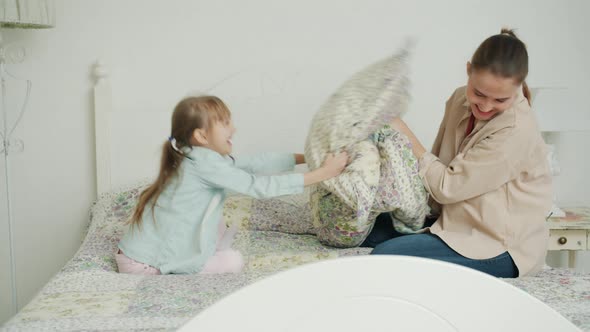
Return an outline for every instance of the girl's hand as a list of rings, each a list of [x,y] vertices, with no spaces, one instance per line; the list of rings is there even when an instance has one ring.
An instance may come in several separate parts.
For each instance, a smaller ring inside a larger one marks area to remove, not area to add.
[[[295,158],[295,162],[297,165],[304,164],[305,162],[305,158],[304,154],[294,154]]]
[[[325,170],[327,179],[340,175],[343,171],[347,165],[349,157],[346,152],[341,152],[335,155],[333,154],[328,154],[328,155],[321,167]]]
[[[308,172],[304,174],[304,185],[306,186],[310,185],[330,179],[341,174],[345,168],[348,163],[349,156],[346,152],[342,152],[335,155],[329,154],[323,163],[321,167],[312,171]]]

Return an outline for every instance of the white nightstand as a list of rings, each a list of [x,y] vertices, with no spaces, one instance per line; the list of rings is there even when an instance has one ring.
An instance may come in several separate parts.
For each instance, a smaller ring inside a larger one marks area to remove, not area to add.
[[[549,250],[568,250],[569,265],[570,269],[576,266],[576,251],[581,250],[590,250],[590,243],[589,239],[590,233],[590,207],[571,207],[569,208],[562,208],[566,213],[566,217],[562,218],[550,218],[546,221],[550,230]]]

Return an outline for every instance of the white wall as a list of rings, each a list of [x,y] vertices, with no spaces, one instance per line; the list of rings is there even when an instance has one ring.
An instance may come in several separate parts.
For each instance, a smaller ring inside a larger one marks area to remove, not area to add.
[[[334,89],[356,70],[395,51],[407,34],[419,38],[413,61],[413,99],[407,121],[427,146],[432,143],[442,115],[444,102],[454,88],[465,83],[465,64],[479,43],[505,25],[518,28],[518,32],[528,45],[531,58],[530,84],[568,86],[580,94],[569,106],[582,112],[590,111],[583,99],[590,87],[590,48],[586,36],[590,26],[585,20],[590,8],[589,1],[458,1],[324,0],[279,1],[275,0],[237,1],[57,0],[57,28],[43,31],[3,30],[4,39],[27,46],[29,56],[24,63],[12,66],[13,73],[33,79],[34,89],[29,107],[17,134],[25,140],[25,152],[11,157],[11,187],[15,224],[19,307],[23,306],[74,253],[81,240],[91,202],[95,199],[93,126],[90,65],[99,57],[111,66],[117,122],[113,126],[120,136],[114,143],[115,151],[113,181],[115,185],[124,185],[154,174],[160,145],[168,135],[169,115],[175,102],[189,92],[207,90],[224,79],[230,77],[211,91],[226,100],[232,109],[238,130],[235,141],[236,154],[270,150],[302,151],[308,124],[313,114]],[[589,197],[588,187],[575,183],[589,163],[588,155],[579,152],[573,159],[579,165],[562,177],[564,182],[577,184],[559,187],[571,197]],[[573,141],[568,151],[576,151],[590,142],[586,135],[583,142]],[[5,295],[4,275],[0,273],[3,307]],[[1,205],[2,230],[4,238],[5,207]],[[2,242],[0,253],[4,254],[6,245]]]

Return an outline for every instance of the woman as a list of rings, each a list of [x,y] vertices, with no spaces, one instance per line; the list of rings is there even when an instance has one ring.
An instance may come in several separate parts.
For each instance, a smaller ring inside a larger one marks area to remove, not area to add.
[[[501,33],[490,37],[481,44],[467,64],[468,81],[466,86],[457,89],[447,102],[445,113],[431,153],[427,152],[406,124],[399,118],[394,119],[392,127],[408,136],[413,146],[413,152],[419,161],[421,178],[431,197],[432,212],[439,216],[434,223],[417,234],[402,236],[384,225],[391,222],[381,216],[365,244],[375,246],[372,254],[389,254],[425,257],[459,264],[499,277],[516,277],[534,273],[543,267],[549,235],[545,225],[545,217],[551,206],[552,194],[551,178],[546,159],[545,145],[538,130],[535,118],[530,106],[530,93],[525,82],[528,71],[528,55],[525,46],[511,30],[502,29]]]

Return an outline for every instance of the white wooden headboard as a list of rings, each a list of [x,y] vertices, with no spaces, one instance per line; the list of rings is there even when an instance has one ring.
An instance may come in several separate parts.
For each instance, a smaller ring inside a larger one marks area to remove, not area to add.
[[[93,73],[95,78],[94,95],[95,140],[96,166],[96,188],[98,196],[111,190],[111,172],[110,159],[111,155],[110,148],[110,116],[112,112],[112,93],[108,70],[105,64],[98,60],[93,69]]]
[[[101,194],[146,182],[154,175],[159,165],[161,146],[169,134],[171,107],[178,97],[163,94],[153,94],[142,99],[137,97],[133,98],[134,105],[130,106],[123,103],[129,94],[142,93],[141,89],[129,82],[133,75],[128,75],[124,68],[108,65],[104,61],[98,60],[92,66],[91,71],[94,77],[93,98],[95,133],[95,142],[96,192],[99,197]],[[117,68],[116,76],[111,68]]]
[[[300,65],[278,64],[274,67],[247,67],[242,70],[228,73],[221,70],[210,75],[205,83],[187,82],[187,74],[170,78],[176,73],[161,72],[156,74],[148,92],[145,84],[138,84],[137,72],[144,72],[133,63],[125,62],[115,65],[99,60],[92,64],[91,70],[94,80],[93,95],[95,142],[96,194],[99,195],[144,182],[157,173],[161,149],[169,134],[170,117],[174,104],[183,96],[196,93],[210,93],[221,97],[229,106],[238,129],[237,139],[234,145],[236,155],[267,151],[302,152],[309,121],[321,103],[358,65],[345,66],[344,70],[329,68],[314,68],[308,72],[302,71]],[[308,82],[315,82],[315,90],[311,94]]]

